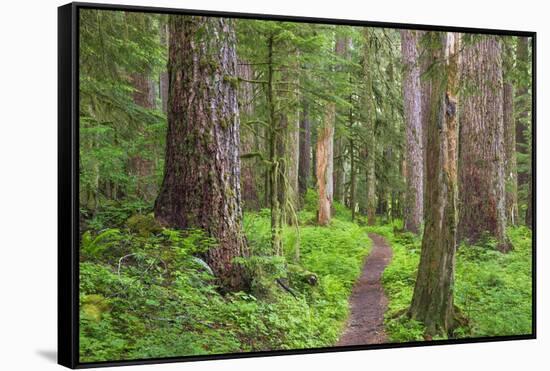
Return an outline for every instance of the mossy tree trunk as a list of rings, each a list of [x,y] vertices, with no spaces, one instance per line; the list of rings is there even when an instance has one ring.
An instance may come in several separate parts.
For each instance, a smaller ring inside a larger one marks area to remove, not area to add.
[[[403,65],[403,90],[406,137],[405,141],[406,147],[405,156],[407,164],[406,190],[404,210],[404,229],[413,233],[419,233],[423,219],[424,165],[422,120],[421,113],[421,93],[419,56],[417,47],[418,41],[418,32],[409,30],[401,30],[401,45]]]
[[[376,222],[376,208],[377,204],[376,197],[376,176],[375,172],[376,154],[376,139],[375,126],[376,116],[372,76],[371,67],[371,63],[376,63],[374,60],[372,40],[371,34],[372,30],[365,28],[364,32],[363,69],[365,84],[365,90],[363,94],[364,110],[365,139],[366,151],[366,204],[368,224],[373,226]]]
[[[166,152],[164,178],[161,189],[155,204],[155,216],[161,224],[175,228],[200,228],[216,239],[218,245],[205,253],[205,259],[224,288],[230,290],[242,289],[246,283],[242,269],[233,262],[234,257],[245,256],[246,248],[242,227],[239,145],[239,115],[235,80],[237,76],[237,61],[235,49],[235,35],[231,20],[192,16],[170,16],[170,27],[168,71],[169,78],[168,127],[166,141]]]
[[[239,91],[239,112],[242,120],[250,120],[251,122],[249,127],[242,125],[244,128],[241,132],[241,156],[259,152],[259,148],[256,147],[256,128],[252,119],[255,113],[253,101],[254,97],[253,85],[249,81],[254,80],[254,71],[251,65],[241,60],[237,69],[239,78],[241,79]],[[259,210],[260,206],[260,196],[257,187],[257,179],[255,175],[255,171],[259,165],[258,156],[253,156],[246,158],[241,158],[241,176],[243,205],[246,210]]]
[[[516,148],[517,152],[527,156],[530,148],[527,135],[528,125],[527,121],[529,117],[529,88],[527,84],[521,80],[520,80],[517,85],[515,103],[517,108],[516,110]],[[529,37],[517,37],[516,54],[516,71],[520,73],[524,80],[528,74],[527,72],[530,61],[529,54]],[[530,170],[524,170],[522,171],[518,171],[518,186],[521,187],[529,184]]]
[[[427,154],[428,162],[427,171],[425,223],[419,267],[409,314],[412,318],[425,324],[427,334],[432,336],[441,333],[447,333],[454,327],[455,319],[453,292],[456,245],[457,197],[457,123],[458,61],[459,38],[458,34],[448,33],[429,32],[424,36],[431,46],[430,54],[433,66],[431,77],[432,81],[429,110],[429,119],[427,127]]]
[[[299,160],[298,179],[300,203],[303,205],[304,199],[309,183],[311,171],[311,127],[308,109],[308,105],[305,99],[302,100],[302,108],[300,121],[299,144]]]
[[[466,240],[474,244],[486,231],[498,240],[498,248],[503,251],[509,248],[505,234],[506,221],[505,182],[504,176],[505,166],[504,128],[503,111],[502,49],[501,42],[496,36],[484,36],[479,40],[474,40],[464,47],[462,63],[462,77],[466,85],[466,93],[460,107],[460,123],[459,180],[460,210],[458,230],[459,241]]]

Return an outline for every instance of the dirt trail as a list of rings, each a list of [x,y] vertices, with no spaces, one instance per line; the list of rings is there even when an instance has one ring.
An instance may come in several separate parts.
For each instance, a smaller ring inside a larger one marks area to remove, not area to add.
[[[369,236],[373,242],[373,248],[366,260],[361,276],[354,286],[350,300],[350,305],[351,313],[345,330],[340,339],[336,345],[342,346],[347,345],[354,345],[377,344],[387,342],[383,324],[384,316],[387,306],[387,299],[384,293],[381,283],[381,277],[384,270],[391,260],[392,254],[392,250],[384,238],[372,232]]]

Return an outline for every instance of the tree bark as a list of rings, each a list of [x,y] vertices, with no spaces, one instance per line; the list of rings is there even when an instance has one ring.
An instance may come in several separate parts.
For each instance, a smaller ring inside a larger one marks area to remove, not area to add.
[[[167,114],[168,101],[169,83],[168,71],[165,70],[160,73],[159,82],[159,90],[161,105],[161,111]],[[168,47],[168,41],[169,35],[168,24],[163,23],[160,27],[160,40],[162,45]]]
[[[300,204],[303,205],[305,195],[308,187],[311,170],[311,129],[307,102],[303,99],[300,124],[299,141],[299,172],[298,176],[299,188]]]
[[[257,189],[257,181],[255,175],[255,170],[257,167],[257,157],[241,159],[241,169],[242,195],[244,208],[250,210],[258,210],[260,207],[260,198]],[[254,111],[254,105],[252,104],[253,96],[253,89],[252,84],[242,80],[239,86],[239,112],[241,117],[248,118],[252,118]],[[249,154],[255,151],[255,131],[249,127],[241,126],[241,148],[242,154]],[[239,64],[237,68],[239,78],[250,81],[254,79],[254,72],[249,64]]]
[[[337,202],[344,203],[344,186],[345,182],[344,155],[344,139],[341,133],[335,133],[334,144],[334,169],[333,180],[334,198]],[[348,49],[350,38],[343,36],[339,36],[336,41],[335,50],[335,54],[343,58],[347,58],[349,54]],[[342,66],[338,66],[336,71],[343,71],[344,67]],[[336,121],[334,125],[336,129]]]
[[[130,172],[136,177],[136,195],[146,200],[152,201],[157,193],[157,187],[156,182],[152,181],[151,178],[155,170],[155,164],[153,160],[140,154],[136,154],[129,159],[129,164]],[[130,77],[131,84],[134,89],[132,96],[135,104],[147,109],[155,109],[155,94],[154,83],[149,73],[145,72],[133,73]],[[144,140],[147,140],[147,130],[142,124],[137,130]],[[151,150],[149,145],[149,150]]]
[[[319,126],[316,149],[316,173],[319,198],[318,215],[318,221],[319,225],[326,225],[330,223],[331,217],[331,212],[333,200],[333,151],[334,131],[335,109],[336,111],[335,103],[329,101],[325,108],[325,115],[322,126]]]
[[[421,118],[422,134],[423,170],[423,196],[424,200],[423,205],[423,209],[426,210],[425,199],[427,181],[426,177],[427,171],[427,128],[429,124],[431,88],[431,80],[429,77],[429,68],[432,64],[431,57],[431,52],[427,42],[426,31],[418,31],[419,51],[420,77],[421,101]]]
[[[350,188],[349,205],[351,209],[351,218],[354,222],[356,215],[357,202],[356,198],[357,176],[355,153],[355,145],[354,141],[352,137],[350,137],[349,142],[350,164]]]
[[[469,91],[465,96],[460,107],[460,123],[459,180],[460,208],[458,231],[459,241],[466,240],[473,244],[487,231],[498,240],[498,248],[502,251],[509,249],[505,234],[506,221],[505,182],[504,176],[505,162],[503,107],[503,90],[501,44],[496,36],[485,36],[480,40],[465,47],[463,53],[462,74]]]
[[[516,151],[527,156],[530,148],[527,137],[525,134],[528,128],[527,121],[529,117],[529,112],[530,108],[528,104],[528,100],[529,88],[527,84],[520,82],[517,89],[516,104],[517,119],[516,122]],[[528,70],[528,66],[530,62],[529,57],[529,37],[518,37],[517,40],[516,53],[517,65],[516,69],[525,78]],[[518,186],[521,187],[528,184],[530,173],[527,169],[523,171],[518,171]]]
[[[430,54],[433,66],[438,72],[431,77],[432,81],[427,131],[427,152],[428,164],[427,171],[425,223],[419,267],[409,314],[412,318],[425,324],[427,334],[432,336],[438,333],[448,333],[455,326],[455,316],[453,298],[453,290],[456,244],[457,164],[457,119],[456,115],[458,84],[458,61],[459,39],[458,34],[448,33],[428,32],[425,37],[431,44]]]
[[[370,68],[374,58],[372,54],[371,37],[369,29],[365,28],[364,32],[363,69],[366,88],[364,94],[365,111],[366,145],[366,179],[367,197],[366,201],[368,225],[374,225],[376,222],[376,177],[375,172],[376,150],[375,125],[376,117],[372,77]]]
[[[420,230],[423,219],[424,163],[421,106],[422,105],[421,96],[419,57],[417,48],[418,36],[416,31],[401,30],[401,46],[404,69],[402,86],[403,90],[405,120],[406,144],[406,149],[405,153],[407,165],[406,192],[404,210],[404,226],[405,230],[417,234]]]
[[[508,225],[517,225],[519,220],[518,215],[517,190],[518,192],[517,175],[516,144],[516,135],[513,105],[513,85],[509,82],[505,82],[503,88],[503,114],[504,126],[505,148],[505,185],[506,213]]]
[[[280,181],[285,179],[280,175],[284,173],[284,158],[280,158],[280,154],[284,152],[284,148],[280,147],[284,145],[284,139],[281,144],[281,139],[286,131],[283,131],[280,125],[285,123],[281,117],[276,115],[274,96],[274,61],[273,57],[274,47],[274,35],[270,34],[267,40],[268,55],[267,68],[267,77],[266,98],[268,113],[268,127],[269,138],[268,142],[269,164],[270,162],[268,177],[269,200],[271,215],[271,243],[274,254],[281,255],[283,251],[282,230],[284,222],[284,188],[285,184]]]
[[[168,126],[166,141],[166,152],[164,178],[161,189],[155,204],[155,216],[161,224],[175,228],[200,228],[217,241],[217,246],[205,252],[205,259],[223,288],[230,290],[242,289],[246,284],[243,271],[232,259],[246,255],[245,240],[242,231],[239,144],[239,115],[235,80],[237,76],[236,66],[235,37],[232,21],[227,19],[192,16],[170,16],[169,59],[168,63],[169,83]]]

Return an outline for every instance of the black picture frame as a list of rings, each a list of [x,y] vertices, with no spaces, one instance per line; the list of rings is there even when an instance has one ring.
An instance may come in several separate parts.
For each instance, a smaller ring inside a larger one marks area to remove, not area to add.
[[[394,23],[305,17],[167,8],[74,2],[58,7],[58,14],[58,363],[69,368],[82,368],[195,361],[330,352],[442,345],[519,340],[536,339],[537,312],[536,277],[537,273],[536,260],[536,223],[537,219],[536,194],[537,190],[536,153],[536,36],[537,32],[416,24]],[[79,190],[79,108],[79,13],[81,9],[115,10],[152,13],[194,15],[325,24],[423,30],[530,37],[532,38],[532,153],[533,210],[532,263],[532,334],[508,336],[484,337],[466,339],[436,340],[421,342],[396,343],[269,351],[212,355],[190,356],[81,363],[79,357],[79,202],[78,194]]]

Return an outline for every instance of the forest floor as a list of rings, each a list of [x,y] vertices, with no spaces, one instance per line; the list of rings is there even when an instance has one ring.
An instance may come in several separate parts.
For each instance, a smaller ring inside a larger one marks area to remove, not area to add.
[[[388,300],[384,292],[381,282],[382,273],[392,258],[392,250],[384,238],[378,234],[370,233],[369,236],[373,242],[372,250],[367,258],[362,270],[362,274],[354,286],[350,300],[350,306],[351,312],[345,329],[337,345],[360,345],[385,343],[387,339],[384,329],[384,314],[387,308]]]

